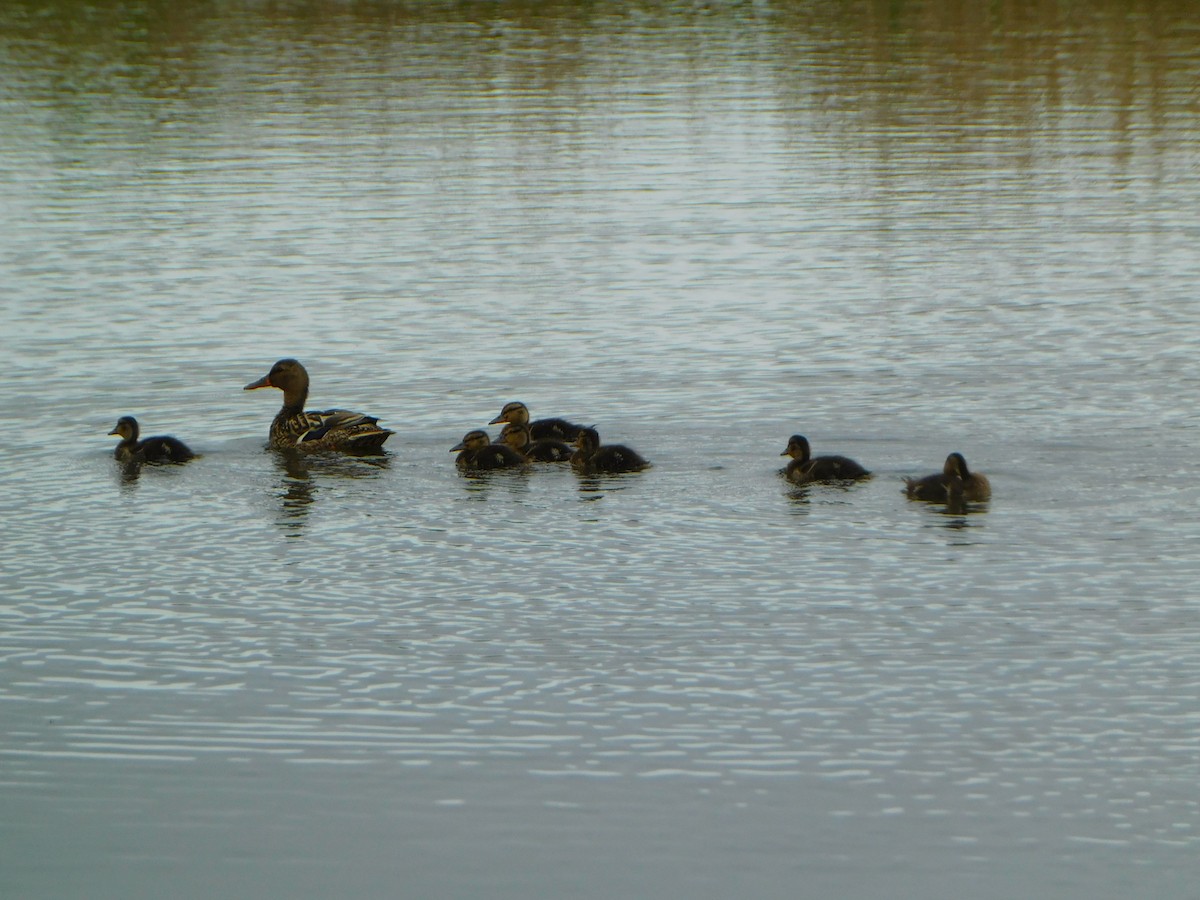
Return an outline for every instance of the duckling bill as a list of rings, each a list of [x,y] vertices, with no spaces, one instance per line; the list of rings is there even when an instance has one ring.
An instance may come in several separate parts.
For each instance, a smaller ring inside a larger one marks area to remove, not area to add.
[[[272,448],[311,451],[331,450],[358,453],[380,452],[384,443],[394,432],[379,425],[378,418],[347,410],[304,411],[309,388],[309,376],[303,365],[295,359],[281,359],[274,364],[266,376],[245,386],[246,391],[267,387],[280,389],[283,393],[283,405],[272,422],[269,433],[269,443]]]
[[[781,455],[792,457],[784,471],[785,477],[795,484],[862,479],[869,478],[871,473],[857,462],[844,456],[832,455],[812,457],[810,445],[806,437],[797,434],[792,436]]]
[[[139,441],[139,424],[133,416],[121,416],[109,435],[118,436],[122,439],[115,449],[114,457],[119,461],[131,463],[136,462],[185,462],[195,457],[195,453],[181,441],[172,436],[153,436]]]

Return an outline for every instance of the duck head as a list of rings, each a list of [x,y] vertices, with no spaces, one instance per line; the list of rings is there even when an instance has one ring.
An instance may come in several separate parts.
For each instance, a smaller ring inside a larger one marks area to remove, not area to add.
[[[286,407],[302,406],[307,396],[309,385],[309,378],[306,370],[302,364],[294,359],[287,358],[277,361],[266,376],[245,386],[245,391],[268,387],[280,389],[284,394],[284,403]]]
[[[584,454],[588,454],[597,450],[600,445],[600,439],[597,430],[592,427],[583,427],[579,431],[575,439],[571,445]]]
[[[131,416],[122,416],[118,420],[113,430],[107,434],[121,437],[125,441],[136,441],[139,434],[139,426],[135,418]]]
[[[500,442],[508,445],[519,451],[523,451],[532,442],[528,426],[524,424],[508,423],[500,432]]]
[[[808,460],[811,454],[810,445],[806,437],[798,434],[791,436],[785,449],[780,455],[792,457],[794,459],[804,462]]]
[[[971,473],[969,472],[966,461],[962,454],[955,452],[948,455],[944,464],[943,473],[948,480],[956,477],[962,480],[968,479]]]
[[[496,424],[507,423],[521,425],[528,424],[530,418],[528,409],[522,402],[508,402],[502,409],[501,413],[488,424]]]
[[[481,449],[489,445],[491,442],[490,438],[486,432],[482,430],[474,430],[467,433],[460,442],[450,449],[450,452],[468,451]]]

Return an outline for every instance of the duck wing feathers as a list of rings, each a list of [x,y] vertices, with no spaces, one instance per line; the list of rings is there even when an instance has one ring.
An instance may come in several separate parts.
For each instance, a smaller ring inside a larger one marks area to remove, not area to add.
[[[322,411],[306,411],[277,419],[272,430],[273,443],[305,449],[330,449],[345,448],[364,449],[380,447],[393,432],[378,425],[378,417],[342,409],[333,409]]]

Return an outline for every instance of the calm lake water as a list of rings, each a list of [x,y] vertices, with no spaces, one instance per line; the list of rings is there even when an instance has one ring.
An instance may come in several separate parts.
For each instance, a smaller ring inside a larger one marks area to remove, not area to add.
[[[741,2],[93,2],[13,0],[0,6],[0,489],[6,501],[0,581],[0,895],[9,898],[730,898],[1192,898],[1200,872],[1200,610],[1196,465],[1200,256],[1200,7],[1190,3]],[[468,480],[447,450],[514,400],[600,428],[654,461],[642,474],[585,482],[563,467]],[[310,405],[370,411],[396,430],[384,459],[283,460],[264,448],[278,393],[241,391],[283,355],[303,359],[314,381]],[[953,449],[993,480],[993,502],[962,517],[903,499],[901,476],[933,472]],[[795,489],[778,476],[781,449],[796,432],[875,471],[866,484]],[[106,433],[127,413],[203,454],[189,465],[121,472]]]

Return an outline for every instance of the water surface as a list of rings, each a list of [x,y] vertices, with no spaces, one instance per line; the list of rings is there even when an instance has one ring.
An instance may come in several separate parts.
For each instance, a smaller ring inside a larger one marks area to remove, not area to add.
[[[1194,452],[1197,399],[1197,18],[1191,4],[750,3],[711,7],[666,3],[81,4],[9,3],[0,14],[0,336],[5,560],[0,573],[0,891],[12,897],[292,896],[1187,897],[1196,879],[1200,725]],[[654,461],[641,475],[584,482],[562,467],[467,480],[447,450],[512,399],[592,425]],[[264,448],[278,396],[240,391],[282,355],[304,359],[313,378],[312,406],[364,409],[397,430],[385,459],[284,460]],[[900,477],[934,471],[952,449],[992,477],[995,500],[963,517],[903,500]],[[795,432],[876,472],[861,485],[796,489],[779,478],[780,451]],[[126,413],[203,454],[187,466],[121,471],[106,433]]]

